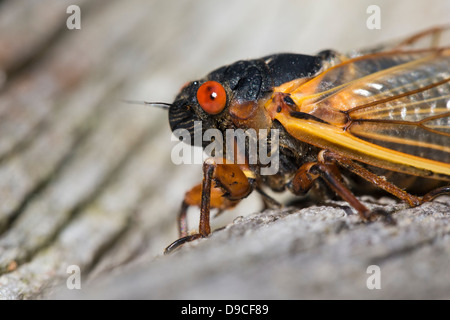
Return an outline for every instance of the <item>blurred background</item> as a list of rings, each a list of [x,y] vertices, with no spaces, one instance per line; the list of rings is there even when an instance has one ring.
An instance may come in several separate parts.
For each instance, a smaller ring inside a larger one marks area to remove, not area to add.
[[[170,159],[172,143],[166,110],[122,103],[123,99],[171,102],[184,83],[201,77],[214,69],[241,59],[250,59],[281,52],[313,54],[327,48],[345,52],[404,37],[421,30],[450,22],[450,2],[445,0],[395,1],[366,0],[360,1],[229,0],[124,1],[98,0],[2,0],[0,4],[0,298],[32,298],[65,277],[67,265],[79,265],[87,279],[107,272],[136,259],[151,259],[162,254],[164,247],[177,238],[176,216],[185,191],[202,179],[199,165],[174,165]],[[256,212],[262,207],[259,199],[253,195],[234,210],[213,221],[213,227],[221,227],[238,216]],[[78,5],[81,10],[81,29],[69,30],[65,23],[71,14],[66,12],[68,5]],[[366,23],[371,14],[366,11],[371,4],[381,9],[381,29],[369,30]],[[192,210],[189,229],[197,228],[198,215]]]

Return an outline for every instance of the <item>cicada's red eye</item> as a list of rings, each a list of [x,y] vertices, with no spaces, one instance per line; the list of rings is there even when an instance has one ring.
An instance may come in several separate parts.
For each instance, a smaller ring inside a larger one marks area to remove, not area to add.
[[[217,114],[221,112],[225,107],[227,98],[225,90],[221,84],[215,81],[207,81],[200,86],[197,91],[197,99],[199,103],[203,110],[209,114]]]

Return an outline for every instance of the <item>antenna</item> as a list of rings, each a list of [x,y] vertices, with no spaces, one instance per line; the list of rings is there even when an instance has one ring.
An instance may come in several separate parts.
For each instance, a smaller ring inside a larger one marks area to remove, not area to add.
[[[123,102],[131,104],[147,105],[157,107],[166,110],[168,110],[171,105],[172,107],[172,104],[163,102],[151,102],[132,100],[120,100]]]

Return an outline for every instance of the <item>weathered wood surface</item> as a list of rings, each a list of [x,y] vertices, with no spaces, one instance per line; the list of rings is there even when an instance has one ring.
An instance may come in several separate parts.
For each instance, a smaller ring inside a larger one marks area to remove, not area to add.
[[[138,261],[115,273],[114,277],[106,275],[87,283],[82,290],[75,292],[62,288],[54,295],[59,298],[94,299],[98,298],[125,299],[298,299],[450,299],[450,216],[448,212],[450,201],[447,197],[447,202],[426,204],[417,209],[406,209],[395,205],[397,222],[396,226],[388,226],[382,222],[362,224],[356,215],[346,216],[344,203],[338,203],[341,207],[319,206],[301,210],[290,208],[279,211],[269,210],[238,219],[223,230],[218,231],[209,238],[187,246],[172,256],[148,261]],[[367,274],[368,267],[373,265],[380,267],[380,289],[368,289],[367,282],[373,271]],[[392,203],[382,206],[392,210]]]
[[[8,0],[0,2],[0,298],[11,299],[77,297],[102,298],[310,298],[408,297],[449,298],[449,200],[444,198],[413,210],[397,205],[398,226],[394,227],[378,222],[368,225],[360,223],[355,216],[345,216],[342,208],[320,207],[295,211],[268,212],[250,216],[170,257],[161,256],[164,247],[176,238],[175,217],[184,191],[200,179],[200,166],[176,166],[170,161],[171,143],[166,114],[161,110],[123,104],[122,99],[170,101],[184,83],[226,63],[283,51],[313,53],[328,48],[347,50],[402,36],[433,25],[448,23],[449,4],[445,1],[427,1],[412,3],[408,1],[335,2],[247,1],[106,1]],[[254,196],[244,202],[233,212],[214,220],[214,227],[226,225],[238,216],[259,211],[259,199]],[[370,291],[364,286],[368,263],[382,264],[383,290]],[[74,293],[64,289],[68,265],[79,265],[82,271],[83,289]],[[366,9],[369,4],[378,4],[382,11],[382,30],[368,30]],[[81,30],[68,30],[65,25],[69,4],[81,5]],[[64,286],[54,294],[53,287]]]

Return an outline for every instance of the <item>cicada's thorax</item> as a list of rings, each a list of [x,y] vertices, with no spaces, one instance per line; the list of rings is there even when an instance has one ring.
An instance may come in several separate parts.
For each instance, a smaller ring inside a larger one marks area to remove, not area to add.
[[[229,119],[219,122],[217,128],[223,133],[225,146],[221,152],[226,161],[245,161],[258,183],[266,186],[275,191],[283,191],[299,167],[307,162],[313,162],[317,160],[317,155],[320,149],[292,137],[278,121],[273,121],[265,107],[266,98],[261,98],[257,101],[248,101],[232,100],[228,108]],[[263,174],[269,167],[277,167],[269,174]],[[227,135],[231,133],[234,136],[231,140]],[[228,154],[230,150],[232,154]]]
[[[273,121],[272,124],[271,130],[278,132],[278,138],[276,150],[278,163],[279,167],[277,173],[272,175],[261,175],[259,174],[261,166],[250,166],[259,178],[260,181],[275,192],[284,191],[288,182],[292,179],[297,170],[304,164],[308,162],[313,162],[317,161],[317,156],[320,150],[313,146],[297,139],[291,136],[278,121]]]

